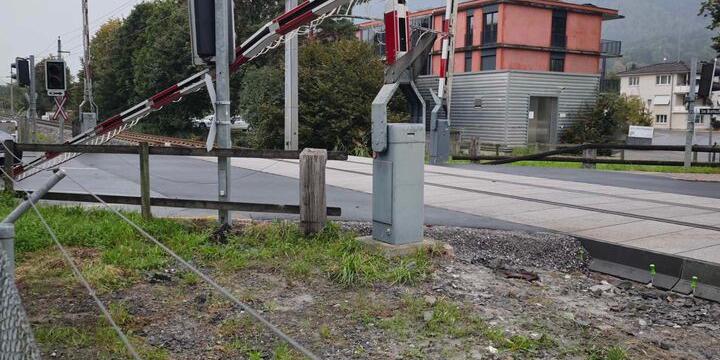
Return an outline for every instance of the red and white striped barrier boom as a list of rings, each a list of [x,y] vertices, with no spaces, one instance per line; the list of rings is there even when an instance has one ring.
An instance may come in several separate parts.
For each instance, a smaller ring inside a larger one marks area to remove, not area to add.
[[[457,10],[457,0],[447,0],[445,13],[442,25],[443,27],[442,32],[444,35],[442,39],[441,58],[439,73],[438,97],[442,100],[451,94],[446,94],[448,82],[449,73],[451,77],[453,65],[450,61],[454,61],[454,41],[451,41],[455,33],[455,25]]]
[[[209,70],[204,70],[158,93],[146,100],[117,115],[113,116],[91,129],[75,137],[66,143],[76,145],[99,145],[105,143],[123,131],[133,127],[143,118],[169,104],[180,101],[183,97],[199,90],[205,86],[205,75],[209,74]],[[231,66],[232,73],[279,42],[284,36],[313,21],[333,12],[339,7],[349,4],[353,0],[307,0],[281,16],[269,22],[236,49],[236,60]],[[54,167],[80,155],[76,153],[48,153],[26,164],[16,166],[13,170],[13,175],[19,180],[29,177],[42,171]]]

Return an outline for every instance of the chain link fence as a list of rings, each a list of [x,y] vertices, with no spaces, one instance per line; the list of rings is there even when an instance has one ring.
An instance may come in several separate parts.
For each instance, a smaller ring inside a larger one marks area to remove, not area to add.
[[[40,353],[32,333],[31,328],[29,323],[18,292],[13,279],[6,270],[7,259],[6,253],[0,248],[0,360],[21,360],[40,359]]]

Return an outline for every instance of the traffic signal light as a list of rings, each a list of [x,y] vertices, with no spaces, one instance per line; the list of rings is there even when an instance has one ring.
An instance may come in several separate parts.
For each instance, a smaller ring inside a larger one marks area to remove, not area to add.
[[[715,62],[711,63],[703,63],[701,70],[701,77],[698,90],[698,97],[709,100],[711,94],[716,91],[720,91],[720,82],[715,80],[720,74],[720,68],[717,67]]]
[[[62,60],[46,60],[45,64],[46,86],[47,91],[49,96],[63,96],[66,90],[66,63]]]
[[[16,73],[12,75],[11,74],[12,78],[17,80],[18,85],[22,87],[25,86],[30,86],[30,67],[28,59],[20,58],[16,58],[16,62],[10,66],[15,69],[16,69]]]
[[[190,21],[191,29],[191,39],[193,54],[193,63],[196,65],[202,65],[214,62],[216,53],[215,24],[215,0],[189,0]],[[231,64],[235,59],[235,42],[234,19],[234,1],[227,1],[230,21],[229,32],[232,36],[228,41],[228,45]]]

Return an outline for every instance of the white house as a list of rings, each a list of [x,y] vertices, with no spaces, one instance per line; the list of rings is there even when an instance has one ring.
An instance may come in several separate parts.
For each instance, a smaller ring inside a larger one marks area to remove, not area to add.
[[[656,64],[629,70],[618,74],[621,80],[620,91],[623,95],[638,97],[642,99],[654,120],[654,127],[659,129],[682,130],[687,129],[688,113],[685,100],[689,93],[689,79],[690,70],[689,66],[682,62]],[[705,129],[709,128],[710,118],[697,116],[696,121],[696,129]],[[695,76],[697,81],[700,76]],[[704,107],[699,104],[698,108]]]

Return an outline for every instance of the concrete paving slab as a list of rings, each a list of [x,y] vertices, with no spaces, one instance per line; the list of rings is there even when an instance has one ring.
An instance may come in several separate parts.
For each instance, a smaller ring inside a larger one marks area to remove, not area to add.
[[[705,248],[709,246],[720,245],[720,232],[701,229],[692,229],[678,232],[662,234],[640,239],[630,241],[623,243],[625,244],[645,249],[651,249],[654,251],[672,254],[677,254],[683,252],[693,251],[701,248]]]
[[[681,255],[693,259],[710,262],[716,264],[720,264],[720,246],[713,246],[704,249],[700,249],[687,252],[678,253],[677,255]]]
[[[627,242],[636,239],[659,235],[667,233],[672,233],[692,229],[688,227],[653,221],[640,221],[631,223],[605,227],[591,230],[581,231],[575,232],[576,235],[589,237],[615,243]]]

